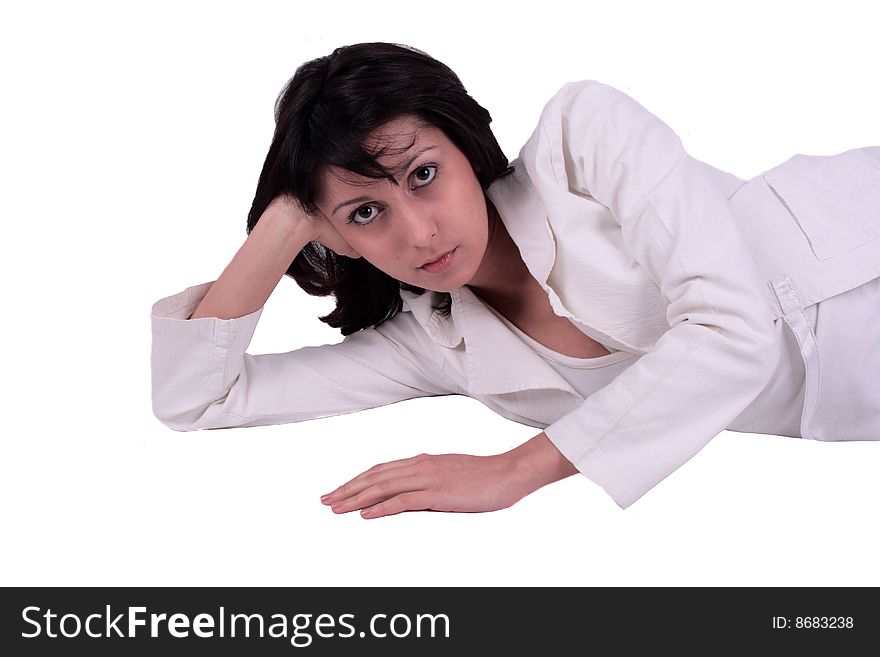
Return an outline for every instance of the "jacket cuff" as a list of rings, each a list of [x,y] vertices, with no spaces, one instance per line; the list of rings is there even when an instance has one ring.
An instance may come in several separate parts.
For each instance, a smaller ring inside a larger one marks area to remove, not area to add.
[[[176,294],[162,299],[153,304],[151,318],[153,336],[151,354],[153,401],[154,414],[158,417],[176,418],[195,403],[206,403],[218,398],[228,390],[240,372],[242,356],[249,346],[262,312],[262,307],[244,317],[229,319],[206,317],[192,320],[186,319],[194,313],[214,281],[188,288]],[[179,368],[181,362],[194,364],[188,374]],[[180,376],[190,376],[199,383],[181,381]]]
[[[181,292],[159,300],[153,304],[151,312],[152,334],[156,337],[193,341],[203,340],[219,346],[228,347],[243,353],[249,345],[264,307],[240,318],[226,319],[211,317],[204,317],[193,320],[189,320],[215,281],[186,288]]]
[[[604,453],[596,441],[586,447],[582,429],[577,426],[572,414],[568,414],[545,428],[544,433],[559,451],[577,468],[579,472],[598,485],[609,495],[620,508],[625,509],[648,491],[639,489],[626,473],[615,467],[610,457]]]

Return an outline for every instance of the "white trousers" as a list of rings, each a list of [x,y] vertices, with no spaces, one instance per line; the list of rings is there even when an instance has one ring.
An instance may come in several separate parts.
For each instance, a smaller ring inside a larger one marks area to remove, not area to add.
[[[805,366],[804,403],[801,427],[801,437],[825,441],[880,440],[880,277],[854,288],[802,309],[792,306],[784,317],[797,338]]]

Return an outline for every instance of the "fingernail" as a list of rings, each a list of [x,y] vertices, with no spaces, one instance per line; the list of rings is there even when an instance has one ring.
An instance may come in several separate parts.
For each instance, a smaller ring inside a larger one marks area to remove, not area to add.
[[[320,499],[321,499],[322,502],[326,502],[329,499],[330,495],[331,494],[324,494],[326,495],[322,495]]]

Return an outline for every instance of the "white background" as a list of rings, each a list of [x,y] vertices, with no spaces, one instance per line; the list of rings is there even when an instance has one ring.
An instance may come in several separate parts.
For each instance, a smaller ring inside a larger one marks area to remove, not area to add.
[[[272,103],[298,65],[343,45],[365,41],[407,42],[449,65],[493,117],[497,138],[511,160],[530,134],[546,101],[568,80],[597,79],[625,91],[670,125],[697,158],[747,179],[797,153],[828,154],[880,142],[876,21],[867,2],[452,2],[151,2],[4,3],[0,16],[0,187],[3,299],[2,551],[0,584],[16,585],[879,585],[877,509],[880,498],[880,443],[820,443],[784,437],[726,432],[624,512],[596,485],[579,474],[540,490],[508,510],[487,514],[410,513],[376,520],[334,515],[318,497],[376,463],[426,452],[499,453],[533,437],[537,430],[505,420],[467,397],[414,400],[346,416],[280,426],[181,433],[165,428],[151,413],[149,312],[153,301],[217,277],[245,238],[245,220],[273,130]],[[340,341],[341,335],[316,319],[331,310],[331,300],[311,298],[285,277],[266,305],[249,353],[269,353]]]

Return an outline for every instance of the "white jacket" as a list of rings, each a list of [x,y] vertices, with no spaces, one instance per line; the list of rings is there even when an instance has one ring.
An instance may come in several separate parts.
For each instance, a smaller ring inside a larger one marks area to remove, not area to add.
[[[172,430],[256,426],[300,421],[366,409],[418,396],[456,394],[471,396],[507,418],[543,429],[562,454],[624,509],[687,461],[752,403],[764,387],[781,348],[773,330],[776,320],[785,321],[798,339],[807,369],[807,401],[814,406],[818,395],[816,354],[810,352],[811,328],[800,309],[880,276],[880,148],[857,149],[835,156],[797,156],[747,182],[688,156],[675,132],[626,94],[593,80],[565,84],[544,108],[538,125],[514,162],[515,173],[493,183],[487,191],[529,269],[547,293],[554,311],[604,346],[641,356],[603,388],[584,398],[504,325],[466,286],[452,292],[452,316],[446,320],[431,308],[438,294],[401,292],[405,309],[388,322],[346,337],[340,344],[301,348],[284,354],[253,355],[245,353],[263,309],[238,319],[188,319],[212,283],[203,283],[156,302],[152,310],[153,411]],[[805,408],[802,429],[809,436],[809,414]]]

